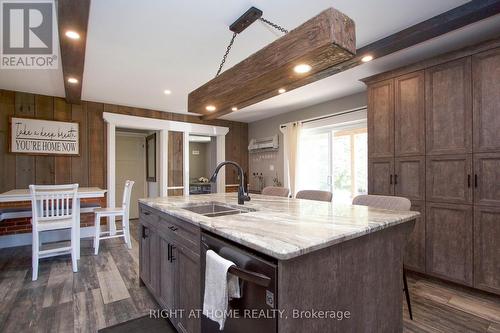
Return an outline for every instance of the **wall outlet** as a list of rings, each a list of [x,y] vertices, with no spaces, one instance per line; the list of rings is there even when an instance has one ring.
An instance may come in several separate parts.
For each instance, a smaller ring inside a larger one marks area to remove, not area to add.
[[[274,171],[274,165],[271,164],[269,167],[270,171]]]

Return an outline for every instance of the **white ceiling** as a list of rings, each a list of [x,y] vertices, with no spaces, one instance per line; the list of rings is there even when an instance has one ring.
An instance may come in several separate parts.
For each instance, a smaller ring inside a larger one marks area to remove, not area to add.
[[[187,113],[187,93],[213,78],[231,35],[227,26],[252,5],[262,9],[266,18],[287,28],[292,29],[331,5],[349,16],[355,21],[358,48],[467,2],[466,0],[380,0],[376,1],[356,0],[252,0],[183,0],[142,0],[92,0],[91,5],[83,84],[82,99],[181,113]],[[248,122],[353,93],[363,90],[363,85],[358,82],[359,78],[376,73],[460,46],[467,37],[470,43],[494,34],[500,26],[500,18],[496,18],[476,24],[474,29],[463,29],[435,40],[383,58],[257,104],[227,116],[224,118]],[[57,96],[64,96],[62,69],[56,70],[0,70],[0,88],[24,91]],[[237,37],[225,66],[227,69],[274,40],[281,35],[257,21]],[[172,90],[172,95],[164,95],[164,89]]]

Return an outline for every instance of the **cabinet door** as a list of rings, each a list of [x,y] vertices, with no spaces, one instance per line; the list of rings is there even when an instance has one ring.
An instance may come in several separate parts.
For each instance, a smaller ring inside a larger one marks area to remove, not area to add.
[[[420,217],[416,221],[414,228],[408,239],[404,260],[405,267],[411,270],[423,273],[425,273],[425,201],[412,201],[411,210],[420,212]]]
[[[159,241],[159,270],[160,274],[159,279],[159,296],[160,302],[163,308],[168,310],[175,311],[175,266],[174,262],[170,261],[171,248],[171,244],[170,239],[160,236]]]
[[[482,154],[474,154],[474,201],[476,204],[485,205],[500,206],[500,153],[484,153]]]
[[[394,101],[393,80],[391,79],[368,86],[368,153],[370,158],[389,157],[394,156]]]
[[[500,208],[474,206],[474,287],[500,294]]]
[[[150,290],[153,295],[158,299],[160,294],[160,249],[159,235],[156,229],[150,229],[150,237],[149,235],[150,243],[150,255],[149,259],[150,263]]]
[[[188,249],[182,246],[177,246],[174,250],[174,259],[176,263],[176,308],[182,310],[184,314],[178,319],[177,326],[181,332],[199,333],[201,329],[201,322],[200,317],[192,314],[196,314],[196,310],[201,308],[201,295],[200,264],[200,259],[199,255]]]
[[[459,283],[472,286],[472,258],[473,248],[472,235],[473,231],[472,218],[472,206],[468,205],[456,205],[448,204],[426,203],[426,246],[427,252],[426,263],[427,273],[432,275]]]
[[[425,200],[425,156],[418,156],[416,157],[403,157],[395,159],[395,173],[394,177],[395,195],[405,197],[411,200]]]
[[[500,151],[500,52],[500,48],[496,48],[482,53],[477,54],[472,57],[473,75],[473,107],[474,139],[474,152]]]
[[[425,155],[425,117],[424,72],[420,71],[399,77],[394,80],[395,98],[395,109],[394,113],[395,125],[395,156],[404,156]]]
[[[428,154],[462,154],[472,152],[472,111],[471,64],[470,56],[459,60],[436,66],[426,70],[426,93],[425,97],[426,101],[426,149]]]
[[[393,195],[394,193],[393,177],[394,173],[394,158],[379,158],[377,159],[370,159],[369,163],[368,190],[369,194],[384,195]]]
[[[140,270],[139,268],[140,273],[140,277],[143,283],[150,286],[151,282],[151,276],[150,253],[150,230],[146,225],[142,224],[140,226]]]
[[[472,159],[470,154],[464,155],[426,156],[426,200],[434,202],[465,203],[472,203]]]

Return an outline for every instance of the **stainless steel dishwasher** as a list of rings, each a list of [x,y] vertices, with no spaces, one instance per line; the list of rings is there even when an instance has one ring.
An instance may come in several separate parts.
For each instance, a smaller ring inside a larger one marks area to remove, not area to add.
[[[270,259],[252,252],[230,242],[204,232],[201,237],[202,253],[201,259],[202,265],[202,299],[204,294],[206,254],[207,250],[212,250],[226,259],[236,263],[229,269],[229,273],[236,275],[240,278],[240,287],[242,291],[242,298],[230,300],[228,310],[232,310],[234,317],[228,317],[225,323],[224,330],[220,332],[218,324],[202,315],[202,333],[222,332],[231,333],[272,333],[277,332],[278,311],[277,302],[277,264]]]

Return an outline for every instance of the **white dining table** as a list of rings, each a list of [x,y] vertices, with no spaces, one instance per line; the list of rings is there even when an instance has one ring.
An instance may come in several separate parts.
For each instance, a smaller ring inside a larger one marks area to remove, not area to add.
[[[100,198],[104,197],[107,191],[103,189],[96,187],[78,187],[77,201],[73,207],[76,211],[76,224],[75,228],[76,236],[77,259],[80,259],[80,199],[93,198]],[[0,203],[6,202],[10,202],[31,201],[31,197],[29,189],[15,189],[0,194]]]

